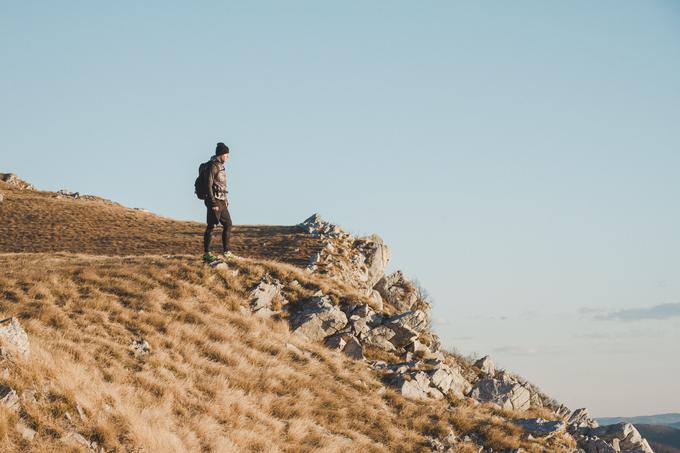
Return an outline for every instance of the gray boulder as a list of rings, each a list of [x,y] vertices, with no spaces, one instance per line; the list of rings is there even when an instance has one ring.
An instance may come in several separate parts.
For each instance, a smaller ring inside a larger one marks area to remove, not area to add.
[[[364,358],[362,345],[352,334],[346,333],[337,333],[326,338],[325,343],[328,348],[335,350],[342,351],[348,356],[356,360],[363,360]]]
[[[485,378],[477,382],[470,395],[473,398],[481,402],[489,402],[494,403],[503,408],[517,410],[525,410],[530,408],[531,394],[528,389],[517,382],[507,378],[503,379]]]
[[[256,313],[262,311],[266,313],[272,313],[273,302],[277,297],[281,297],[283,304],[287,303],[281,293],[283,286],[278,280],[272,280],[264,279],[250,292],[250,307],[252,312]]]
[[[567,420],[567,424],[570,430],[576,430],[580,428],[595,428],[599,426],[597,422],[589,417],[589,413],[587,408],[579,408],[572,412]]]
[[[382,277],[374,287],[384,299],[386,301],[392,305],[399,311],[405,311],[411,309],[418,299],[418,295],[416,287],[404,277],[401,271],[397,271],[389,275]]]
[[[615,448],[619,448],[621,452],[635,452],[654,453],[647,441],[631,423],[620,423],[618,424],[586,429],[584,432],[587,436],[594,437],[607,441]]]
[[[471,390],[472,386],[462,375],[459,370],[442,364],[439,368],[429,371],[430,383],[446,395],[450,392],[460,398],[464,397]]]
[[[364,337],[364,344],[388,351],[395,351],[396,349],[394,345],[390,340],[395,336],[395,332],[387,326],[382,325],[371,329]]]
[[[292,325],[294,332],[307,338],[314,341],[319,341],[327,337],[336,333],[345,327],[348,321],[346,315],[336,306],[331,303],[327,297],[323,296],[316,296],[302,302],[302,309],[292,317]]]
[[[3,355],[15,353],[19,354],[20,356],[27,357],[30,355],[30,347],[27,334],[16,317],[11,317],[0,320],[0,353]]]
[[[428,374],[422,371],[415,371],[409,373],[397,374],[391,378],[392,384],[397,387],[402,394],[409,399],[418,400],[427,400],[431,398],[438,399],[442,399],[444,396],[441,391],[435,387],[431,386],[431,382]]]
[[[385,319],[385,324],[391,327],[394,326],[405,327],[417,333],[421,333],[427,331],[429,327],[429,319],[426,313],[420,310],[416,310],[410,311]]]
[[[541,418],[524,418],[522,419],[518,419],[512,420],[513,423],[522,427],[525,432],[537,437],[548,437],[565,431],[566,425],[563,421],[552,421]]]

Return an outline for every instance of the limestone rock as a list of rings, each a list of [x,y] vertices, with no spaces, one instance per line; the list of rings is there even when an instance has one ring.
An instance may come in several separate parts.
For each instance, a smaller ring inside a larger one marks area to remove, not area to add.
[[[367,345],[373,346],[387,351],[393,351],[396,349],[390,340],[396,335],[393,330],[386,326],[379,326],[370,330],[366,335],[363,342]]]
[[[588,436],[595,437],[607,441],[615,447],[617,443],[620,451],[624,452],[631,451],[649,453],[654,453],[647,441],[631,423],[620,423],[618,424],[587,429],[585,432]]]
[[[599,426],[597,422],[589,417],[589,414],[587,408],[579,408],[572,412],[567,420],[567,424],[570,430],[575,430],[581,428],[595,428]]]
[[[367,238],[363,238],[358,241],[358,246],[364,258],[366,286],[372,289],[376,284],[384,275],[384,271],[389,262],[390,256],[390,249],[385,245],[383,240],[378,235],[373,235]]]
[[[503,408],[517,410],[524,410],[529,409],[530,405],[531,395],[528,389],[517,382],[507,379],[484,378],[477,382],[471,393],[471,397],[481,402],[489,402],[497,404]]]
[[[263,312],[260,314],[273,314],[273,303],[276,298],[280,297],[285,305],[286,302],[281,293],[283,286],[278,280],[263,279],[250,293],[250,307],[252,312],[256,313]]]
[[[550,436],[565,431],[566,425],[563,421],[551,421],[540,418],[524,418],[522,419],[518,419],[512,420],[513,423],[520,426],[528,433],[532,435],[541,437]]]
[[[425,312],[418,310],[408,311],[389,318],[385,320],[385,324],[389,326],[396,325],[402,327],[406,327],[417,333],[421,333],[425,331],[429,328],[429,319]]]
[[[476,361],[474,365],[478,368],[485,374],[492,377],[495,375],[495,366],[490,356],[487,355]]]
[[[144,338],[140,338],[131,341],[129,346],[133,353],[138,356],[147,354],[150,352],[151,348],[148,342]]]
[[[357,360],[363,360],[364,358],[362,345],[354,336],[348,333],[337,333],[326,338],[325,342],[326,346],[334,350],[338,350],[343,352],[350,357]]]
[[[431,382],[429,377],[424,371],[417,371],[403,374],[398,374],[391,378],[393,383],[405,397],[416,400],[427,400],[431,398],[437,399],[441,399],[445,396],[437,388],[430,386]]]
[[[22,327],[17,318],[11,317],[0,320],[0,352],[4,355],[7,353],[17,353],[24,357],[28,357],[30,354],[30,347],[27,334]]]
[[[459,370],[442,364],[439,368],[429,372],[432,385],[436,387],[445,394],[451,392],[455,395],[461,398],[471,390],[472,386],[462,375]]]
[[[293,316],[292,321],[292,325],[295,333],[302,335],[313,341],[319,341],[340,331],[348,322],[346,315],[338,307],[334,305],[324,296],[316,296],[302,302],[302,310]]]
[[[16,424],[15,428],[20,435],[21,435],[23,439],[29,442],[33,441],[33,440],[37,433],[36,431],[32,429],[27,426],[21,421],[20,421]]]
[[[389,275],[383,277],[376,283],[375,288],[384,299],[399,311],[405,311],[411,309],[418,299],[418,294],[415,286],[403,276],[402,271],[397,271]]]
[[[79,199],[81,195],[77,192],[73,192],[63,189],[62,189],[57,192],[61,197],[66,197],[75,199]]]

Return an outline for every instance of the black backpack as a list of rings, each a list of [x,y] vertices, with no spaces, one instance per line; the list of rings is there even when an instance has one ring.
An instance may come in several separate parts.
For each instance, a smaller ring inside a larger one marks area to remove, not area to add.
[[[199,168],[199,172],[198,176],[195,181],[195,193],[198,199],[205,200],[208,196],[208,173],[210,170],[212,162],[208,161],[200,164]]]

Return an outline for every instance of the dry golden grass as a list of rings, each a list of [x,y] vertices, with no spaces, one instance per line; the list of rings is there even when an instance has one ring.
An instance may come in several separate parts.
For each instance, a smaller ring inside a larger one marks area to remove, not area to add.
[[[98,199],[82,199],[59,198],[52,192],[21,190],[0,181],[0,188],[6,199],[0,203],[0,252],[66,252],[111,255],[176,254],[202,254],[202,237],[205,226],[202,216],[199,222],[180,221],[125,207]],[[269,259],[299,265],[306,264],[310,256],[320,249],[319,240],[305,234],[294,226],[244,225],[234,225],[232,248],[237,255],[263,259]],[[217,227],[212,245],[216,251],[221,247],[220,233],[222,227]]]
[[[363,300],[352,287],[323,276],[312,275],[291,264],[303,264],[318,244],[292,227],[236,227],[235,236],[236,253],[256,258],[234,261],[227,270],[215,270],[201,264],[195,252],[200,246],[201,224],[166,219],[95,200],[61,200],[46,192],[19,191],[3,185],[5,201],[0,204],[0,253],[0,263],[0,317],[17,316],[28,333],[32,351],[30,359],[1,359],[0,382],[15,389],[23,401],[20,414],[0,407],[0,442],[4,451],[83,451],[83,447],[62,438],[74,431],[109,451],[190,452],[408,452],[429,451],[427,436],[445,436],[451,427],[459,435],[476,432],[483,435],[482,443],[495,449],[520,446],[530,452],[562,451],[571,441],[559,436],[547,444],[528,440],[508,419],[526,416],[464,401],[418,403],[406,399],[390,388],[386,389],[364,362],[358,362],[291,334],[285,319],[263,319],[243,312],[249,292],[266,273],[286,283],[286,298],[294,304],[320,289],[336,303]],[[151,346],[151,353],[137,357],[129,347],[131,340],[145,338]],[[32,443],[22,439],[15,427],[19,421],[38,432]],[[459,451],[475,451],[472,444],[460,444]],[[300,286],[287,284],[295,278]]]

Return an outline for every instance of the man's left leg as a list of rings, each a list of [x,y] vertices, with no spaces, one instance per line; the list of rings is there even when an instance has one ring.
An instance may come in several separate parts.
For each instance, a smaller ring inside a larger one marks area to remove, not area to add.
[[[225,208],[220,210],[220,221],[223,227],[222,236],[222,245],[224,254],[230,250],[230,240],[232,225],[232,223],[228,209],[224,207]]]

